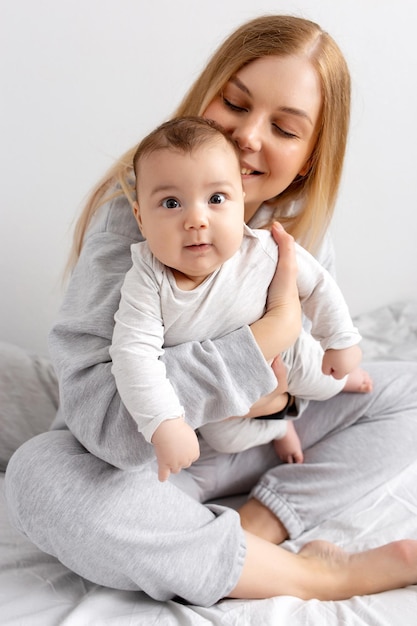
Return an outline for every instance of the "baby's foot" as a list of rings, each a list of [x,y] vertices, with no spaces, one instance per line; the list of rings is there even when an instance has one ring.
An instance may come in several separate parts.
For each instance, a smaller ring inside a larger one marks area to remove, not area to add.
[[[356,393],[370,393],[373,389],[373,382],[368,372],[360,368],[357,368],[348,375],[343,391],[347,392]]]

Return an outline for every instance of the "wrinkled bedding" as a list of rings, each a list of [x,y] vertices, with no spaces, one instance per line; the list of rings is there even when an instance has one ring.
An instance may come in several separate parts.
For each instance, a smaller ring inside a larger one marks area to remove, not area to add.
[[[225,600],[210,608],[183,605],[174,601],[159,604],[140,592],[124,592],[104,588],[84,580],[68,570],[53,558],[44,554],[13,530],[8,522],[3,493],[3,474],[0,474],[0,625],[5,626],[132,626],[137,625],[180,626],[243,626],[247,625],[336,626],[414,626],[417,622],[417,586],[338,602],[303,601],[292,597],[281,597],[260,601]],[[313,538],[329,539],[349,550],[357,550],[375,546],[403,536],[417,539],[417,453],[416,462],[401,474],[370,495],[352,504],[341,514],[324,522],[295,541],[287,543],[289,549],[294,550]],[[417,360],[417,301],[391,305],[356,317],[355,321],[364,339],[362,345],[366,359],[388,359]]]

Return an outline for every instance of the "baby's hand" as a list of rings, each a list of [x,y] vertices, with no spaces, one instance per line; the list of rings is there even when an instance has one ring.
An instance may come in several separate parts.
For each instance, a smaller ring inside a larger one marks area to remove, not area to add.
[[[200,454],[198,439],[193,429],[181,418],[169,419],[161,423],[152,436],[152,443],[154,446],[158,464],[158,478],[161,482],[166,481],[169,477],[170,473],[178,473],[182,468],[186,468],[199,458]]]
[[[329,349],[325,351],[322,362],[322,372],[327,375],[331,375],[336,379],[341,379],[354,370],[360,364],[362,357],[362,351],[358,345],[343,349]]]

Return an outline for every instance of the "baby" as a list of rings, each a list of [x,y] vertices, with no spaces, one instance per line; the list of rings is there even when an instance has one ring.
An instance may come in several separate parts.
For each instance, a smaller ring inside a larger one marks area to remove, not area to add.
[[[134,204],[134,214],[145,241],[132,245],[132,266],[125,278],[110,351],[113,362],[112,369],[121,398],[147,441],[154,444],[161,482],[190,464],[199,457],[198,435],[184,419],[184,410],[160,360],[164,347],[191,341],[202,342],[222,336],[241,326],[251,324],[263,315],[269,286],[277,267],[278,249],[269,230],[252,230],[244,224],[244,199],[237,146],[217,125],[201,118],[181,118],[167,122],[148,135],[139,145],[134,160],[137,200]],[[235,452],[273,440],[277,452],[283,460],[302,461],[301,447],[291,421],[280,419],[287,415],[293,396],[297,396],[296,416],[302,408],[302,401],[327,399],[347,386],[350,391],[359,391],[360,382],[353,377],[361,359],[360,336],[353,324],[340,289],[326,270],[303,248],[297,245],[298,288],[303,311],[312,324],[311,335],[303,330],[296,343],[282,355],[288,376],[288,404],[283,412],[260,419],[223,416],[199,429],[200,435],[214,448],[222,452]]]

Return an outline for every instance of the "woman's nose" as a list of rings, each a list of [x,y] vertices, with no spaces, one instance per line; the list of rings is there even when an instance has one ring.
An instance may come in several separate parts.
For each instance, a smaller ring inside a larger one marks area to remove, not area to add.
[[[243,120],[237,125],[232,134],[233,139],[235,140],[242,151],[246,150],[247,151],[257,152],[261,149],[262,143],[262,121],[258,118],[254,118],[248,117],[244,120]]]

